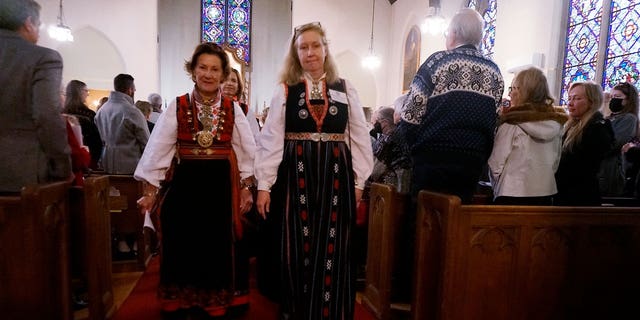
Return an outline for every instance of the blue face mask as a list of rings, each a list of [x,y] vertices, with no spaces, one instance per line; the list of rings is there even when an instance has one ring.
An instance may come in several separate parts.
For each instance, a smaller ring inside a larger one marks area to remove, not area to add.
[[[622,103],[623,99],[617,98],[611,98],[610,102],[609,103],[609,109],[613,112],[620,112],[623,108],[623,107]]]

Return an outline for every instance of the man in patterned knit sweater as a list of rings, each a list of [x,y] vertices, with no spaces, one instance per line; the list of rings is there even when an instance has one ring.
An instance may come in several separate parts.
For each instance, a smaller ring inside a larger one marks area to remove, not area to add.
[[[433,54],[422,64],[412,82],[408,96],[402,108],[402,120],[397,130],[406,138],[413,162],[412,195],[414,199],[419,191],[423,189],[458,195],[464,203],[470,202],[478,181],[492,150],[496,116],[496,109],[501,99],[504,88],[503,78],[496,64],[484,56],[478,49],[482,40],[483,20],[475,10],[465,8],[458,12],[452,19],[446,35],[446,51],[440,51]]]
[[[403,220],[401,235],[401,247],[394,275],[394,289],[392,299],[399,302],[410,301],[413,252],[415,229],[416,199],[419,191],[424,189],[456,195],[465,203],[470,202],[480,176],[492,151],[496,118],[496,110],[504,89],[503,79],[497,65],[478,50],[482,40],[483,20],[477,12],[471,9],[462,9],[452,18],[446,36],[446,51],[435,52],[421,65],[413,80],[401,111],[401,120],[395,132],[403,136],[395,141],[405,141],[413,163],[411,190],[412,200]]]

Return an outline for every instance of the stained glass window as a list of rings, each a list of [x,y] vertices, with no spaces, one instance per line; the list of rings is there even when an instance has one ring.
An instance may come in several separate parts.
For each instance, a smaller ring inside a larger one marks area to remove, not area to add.
[[[202,13],[201,26],[202,30],[201,37],[202,41],[214,42],[233,49],[237,58],[248,65],[250,61],[251,13],[251,0],[202,0]]]
[[[494,52],[496,25],[497,4],[497,0],[469,0],[467,7],[471,8],[477,11],[482,15],[484,22],[483,41],[482,39],[481,49],[485,55],[492,57]]]
[[[562,77],[560,104],[566,104],[568,87],[572,82],[586,80],[600,81],[604,90],[608,91],[617,83],[623,81],[633,82],[638,88],[638,66],[640,50],[640,34],[638,30],[639,10],[636,6],[640,2],[637,0],[570,0],[564,63]],[[600,42],[604,42],[606,50],[604,57],[599,56]],[[603,16],[604,8],[611,10],[606,10],[609,14]],[[603,25],[605,30],[606,32],[601,32]]]
[[[597,58],[602,17],[603,0],[571,0],[570,3],[568,24],[566,41],[565,46],[565,56],[563,69],[561,99],[560,104],[564,105],[567,100],[567,92],[569,84],[576,81],[581,81],[591,79],[595,79],[597,62]]]
[[[604,65],[603,89],[608,90],[620,82],[627,82],[634,83],[637,89],[639,88],[638,77],[639,73],[638,65],[640,58],[640,33],[638,29],[638,24],[640,20],[640,8],[636,7],[640,2],[636,0],[616,0],[612,2],[610,24],[609,24],[607,52]]]

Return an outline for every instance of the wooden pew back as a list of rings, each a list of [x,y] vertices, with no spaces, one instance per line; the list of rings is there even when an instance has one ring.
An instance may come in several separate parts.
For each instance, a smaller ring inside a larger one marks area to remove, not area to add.
[[[62,319],[67,320],[72,318],[70,285],[69,226],[69,218],[68,197],[69,183],[65,182],[52,183],[25,187],[19,195],[0,197],[0,313],[3,319]]]
[[[384,184],[373,183],[370,192],[370,206],[369,210],[366,282],[365,290],[362,300],[364,305],[379,319],[388,319],[390,315],[390,305],[392,285],[392,276],[399,246],[399,232],[405,211],[404,207],[408,196],[396,192],[395,187]]]
[[[601,207],[557,207],[461,205],[458,197],[423,191],[419,195],[416,237],[416,253],[412,310],[412,319],[609,319],[626,317],[640,318],[640,310],[635,307],[640,297],[640,214],[639,208]]]
[[[110,319],[115,311],[114,296],[112,282],[111,237],[111,230],[109,204],[109,178],[105,176],[91,176],[86,178],[83,187],[72,187],[70,191],[71,207],[73,262],[80,276],[85,278],[88,286],[89,320]]]
[[[143,230],[144,222],[144,218],[137,206],[137,199],[142,196],[143,191],[141,182],[134,179],[132,175],[108,175],[111,188],[119,192],[118,196],[111,195],[109,198],[109,206],[111,213],[111,222],[112,230],[117,234],[135,234],[138,247],[138,254],[135,261],[124,260],[122,261],[113,261],[113,272],[124,272],[141,271],[145,270],[151,256],[151,249],[149,243],[149,235],[145,235]]]

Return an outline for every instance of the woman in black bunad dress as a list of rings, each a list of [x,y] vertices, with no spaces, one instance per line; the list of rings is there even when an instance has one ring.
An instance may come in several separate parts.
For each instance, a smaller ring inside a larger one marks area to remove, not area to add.
[[[187,318],[189,314],[206,312],[211,316],[224,316],[230,307],[248,305],[248,281],[238,281],[248,276],[247,268],[239,264],[249,262],[233,260],[237,253],[235,245],[242,235],[240,217],[252,207],[253,167],[255,145],[249,124],[238,103],[221,96],[220,86],[230,72],[227,55],[217,44],[203,43],[196,47],[191,60],[184,64],[196,85],[191,93],[178,97],[159,118],[134,175],[137,180],[143,181],[145,195],[137,201],[143,212],[159,208],[161,238],[159,298],[165,318]]]
[[[267,217],[267,229],[271,230],[271,244],[276,246],[274,251],[280,277],[272,277],[271,286],[279,286],[278,290],[266,288],[270,293],[276,292],[281,303],[281,318],[286,319],[353,319],[355,298],[355,266],[352,257],[352,233],[355,226],[355,209],[366,179],[370,175],[373,164],[371,145],[363,110],[355,90],[349,82],[339,78],[327,45],[326,34],[318,22],[296,27],[291,41],[289,51],[280,79],[282,83],[276,90],[271,102],[269,115],[261,132],[260,142],[256,156],[256,177],[258,181],[257,207],[260,214]],[[259,263],[269,262],[262,259]]]

